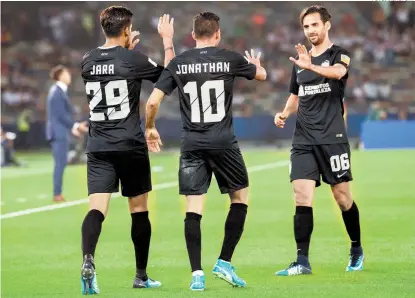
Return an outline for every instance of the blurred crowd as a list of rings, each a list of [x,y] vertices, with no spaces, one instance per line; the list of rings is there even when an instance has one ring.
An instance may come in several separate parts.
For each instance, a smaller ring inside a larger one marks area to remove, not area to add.
[[[177,54],[196,45],[191,36],[192,17],[200,11],[213,11],[221,17],[222,42],[220,46],[242,53],[247,49],[254,48],[262,52],[263,62],[269,74],[267,82],[259,84],[242,80],[237,81],[234,96],[234,115],[248,117],[254,114],[273,114],[285,104],[291,72],[291,63],[287,58],[295,54],[294,43],[306,43],[298,18],[301,9],[311,3],[291,2],[131,2],[124,3],[104,2],[26,2],[24,8],[17,2],[4,2],[2,6],[1,35],[2,55],[1,59],[2,121],[18,121],[23,115],[33,121],[44,119],[46,94],[50,85],[48,73],[52,66],[61,63],[69,67],[73,75],[73,83],[69,90],[78,118],[85,118],[88,113],[83,81],[80,76],[80,60],[89,49],[101,45],[104,41],[99,22],[99,14],[104,7],[117,4],[127,6],[135,13],[133,27],[140,31],[140,50],[161,64],[163,60],[162,44],[157,32],[158,17],[164,13],[170,13],[175,19],[175,45]],[[412,2],[324,2],[333,17],[330,35],[333,42],[343,46],[352,53],[352,68],[347,90],[346,99],[350,112],[366,112],[375,106],[399,111],[400,118],[405,119],[408,112],[415,104],[413,78],[415,74],[415,7]],[[177,94],[173,94],[162,106],[161,117],[179,117]],[[141,98],[143,106],[152,88],[152,84],[144,84]]]

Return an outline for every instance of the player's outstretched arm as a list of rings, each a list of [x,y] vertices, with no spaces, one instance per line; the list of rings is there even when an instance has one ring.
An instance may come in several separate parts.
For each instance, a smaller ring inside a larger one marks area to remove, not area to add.
[[[261,52],[258,53],[256,57],[255,58],[255,53],[253,49],[251,49],[251,53],[250,53],[247,51],[245,51],[245,59],[256,66],[256,72],[255,79],[261,81],[265,81],[267,76],[266,70],[261,66],[260,62]]]
[[[174,28],[173,26],[174,22],[174,18],[169,19],[171,18],[168,14],[164,14],[163,16],[159,18],[158,31],[163,40],[164,51],[165,51],[164,67],[166,67],[175,56],[175,53],[173,43]]]
[[[155,121],[159,108],[161,102],[164,97],[164,92],[156,88],[155,88],[150,96],[146,106],[146,127],[145,136],[148,147],[151,152],[160,152],[160,147],[162,144],[160,136],[155,126]]]
[[[324,66],[316,65],[312,64],[311,57],[311,52],[308,52],[305,46],[298,43],[295,47],[297,51],[298,55],[298,59],[291,57],[288,59],[293,62],[298,66],[303,69],[312,71],[326,78],[339,80],[343,78],[346,74],[348,70],[343,64],[338,63],[332,66]]]
[[[277,127],[282,128],[284,127],[286,119],[292,114],[297,112],[299,100],[298,95],[292,94],[291,94],[288,99],[286,105],[282,113],[277,113],[274,119],[274,122]]]
[[[161,102],[164,97],[165,93],[162,91],[156,88],[155,87],[147,102],[146,107],[146,128],[151,128],[155,127],[155,119],[157,115],[160,105]]]

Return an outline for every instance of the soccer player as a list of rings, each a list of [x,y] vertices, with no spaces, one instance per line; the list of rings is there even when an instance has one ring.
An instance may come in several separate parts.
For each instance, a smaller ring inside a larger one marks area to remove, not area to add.
[[[185,238],[192,271],[192,280],[189,289],[201,291],[205,289],[205,279],[201,264],[201,230],[200,225],[207,192],[214,172],[221,193],[228,193],[231,201],[230,209],[225,225],[225,234],[221,253],[213,269],[213,274],[234,286],[243,287],[247,284],[237,276],[230,262],[243,231],[248,205],[248,176],[244,161],[233,131],[232,116],[233,83],[236,77],[261,80],[266,80],[266,71],[260,64],[260,52],[256,57],[253,50],[244,57],[236,52],[218,48],[221,37],[218,16],[210,12],[205,12],[194,16],[192,37],[196,40],[196,48],[187,51],[173,59],[163,72],[148,101],[146,109],[146,138],[150,151],[159,152],[161,143],[160,137],[155,127],[155,118],[161,101],[165,94],[170,94],[177,86],[179,90],[180,107],[183,124],[179,176],[180,194],[186,196],[187,204],[185,223]]]
[[[160,282],[148,278],[146,270],[147,266],[151,233],[151,225],[149,219],[147,205],[148,192],[152,190],[150,167],[148,152],[143,132],[140,127],[139,104],[142,80],[149,80],[155,83],[164,69],[149,58],[137,51],[133,50],[138,42],[136,31],[132,31],[132,13],[129,9],[119,6],[112,6],[105,9],[100,16],[101,25],[106,38],[105,44],[88,52],[84,57],[82,63],[82,76],[85,82],[90,111],[89,126],[89,136],[87,144],[87,171],[90,208],[82,224],[82,249],[84,259],[81,272],[82,294],[99,293],[95,270],[94,255],[103,222],[108,210],[111,193],[118,191],[121,180],[121,195],[128,197],[129,209],[132,218],[131,237],[134,245],[136,261],[136,276],[133,284],[133,288],[150,288],[162,286]],[[173,40],[173,21],[167,14],[159,19],[158,31],[162,38],[165,52],[165,66],[174,57]]]
[[[363,269],[364,256],[361,244],[358,208],[352,197],[349,183],[352,179],[350,159],[350,150],[343,117],[343,99],[350,63],[350,54],[344,49],[331,43],[328,35],[331,25],[329,12],[323,6],[311,6],[303,11],[300,16],[300,21],[307,39],[311,42],[313,48],[308,52],[305,46],[299,44],[295,46],[298,53],[297,59],[289,57],[294,63],[290,86],[291,94],[282,113],[277,113],[275,117],[275,124],[279,127],[284,127],[285,121],[291,114],[297,112],[297,117],[291,153],[290,178],[293,186],[296,208],[294,219],[294,233],[297,246],[297,260],[291,264],[287,269],[276,272],[276,275],[286,276],[312,273],[308,256],[311,235],[313,230],[313,210],[314,188],[320,186],[320,174],[325,183],[329,184],[335,199],[341,210],[345,226],[351,240],[350,259],[345,271],[357,271]]]

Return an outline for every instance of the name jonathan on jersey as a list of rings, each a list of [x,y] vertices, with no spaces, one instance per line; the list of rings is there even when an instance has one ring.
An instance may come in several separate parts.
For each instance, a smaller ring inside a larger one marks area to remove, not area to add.
[[[183,74],[205,73],[229,72],[230,72],[230,63],[228,62],[215,62],[211,63],[206,63],[184,64],[178,64],[176,74],[180,75]]]
[[[114,64],[101,64],[103,65],[97,64],[99,65],[93,65],[92,67],[92,71],[89,73],[92,75],[114,75]]]

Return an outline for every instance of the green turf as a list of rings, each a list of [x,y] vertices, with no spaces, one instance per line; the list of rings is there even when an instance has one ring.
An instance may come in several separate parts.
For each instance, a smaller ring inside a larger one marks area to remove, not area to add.
[[[326,185],[316,190],[315,211],[315,223],[310,252],[314,275],[294,277],[275,277],[274,272],[287,266],[296,254],[292,228],[293,205],[291,187],[288,181],[288,165],[251,173],[250,204],[245,232],[233,258],[238,274],[248,282],[248,288],[234,289],[222,281],[214,279],[210,272],[219,253],[223,235],[223,225],[228,211],[228,200],[219,193],[213,181],[202,222],[203,244],[202,260],[207,278],[206,291],[202,293],[189,292],[190,270],[183,234],[184,200],[177,193],[176,187],[151,192],[150,211],[153,228],[149,267],[150,276],[163,282],[162,289],[133,290],[134,256],[130,235],[130,220],[125,199],[119,198],[111,202],[109,215],[104,224],[96,255],[98,281],[103,297],[337,297],[415,297],[415,283],[413,271],[415,260],[414,180],[415,165],[414,151],[353,152],[353,172],[355,180],[352,184],[352,189],[360,210],[363,242],[366,255],[365,271],[356,273],[345,273],[349,244],[340,214]],[[79,283],[81,262],[80,239],[80,227],[88,205],[80,205],[67,208],[2,220],[2,256],[1,297],[81,297]],[[2,214],[50,204],[52,162],[48,155],[28,156],[29,169],[7,169],[2,172]],[[84,165],[68,168],[65,178],[65,194],[68,201],[86,197],[86,174]],[[152,165],[160,167],[153,175],[154,184],[177,180],[177,154],[152,155]],[[288,159],[287,153],[253,151],[244,153],[248,167]]]

